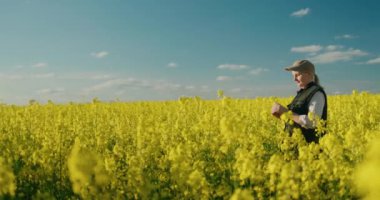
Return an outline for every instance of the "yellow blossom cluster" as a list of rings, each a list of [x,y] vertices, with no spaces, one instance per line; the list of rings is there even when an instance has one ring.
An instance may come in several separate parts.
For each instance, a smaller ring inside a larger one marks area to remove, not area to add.
[[[355,199],[360,198],[375,199],[379,196],[380,178],[380,95],[355,91],[349,95],[340,95],[328,96],[328,121],[317,120],[317,131],[326,133],[318,143],[307,144],[299,130],[295,130],[291,137],[284,130],[284,123],[290,120],[291,113],[287,113],[278,120],[270,115],[270,108],[275,101],[285,105],[291,102],[291,98],[261,97],[253,99],[237,99],[225,96],[223,91],[218,91],[219,100],[204,100],[199,97],[180,97],[177,101],[103,102],[96,99],[90,103],[78,103],[56,104],[50,101],[46,105],[33,102],[26,106],[0,105],[0,199],[316,199]]]

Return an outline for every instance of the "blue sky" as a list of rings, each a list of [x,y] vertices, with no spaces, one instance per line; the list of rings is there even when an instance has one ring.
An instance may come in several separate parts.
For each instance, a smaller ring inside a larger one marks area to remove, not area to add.
[[[96,97],[106,101],[119,99],[124,101],[177,99],[181,96],[199,96],[205,99],[217,99],[217,89],[223,90],[227,96],[239,98],[253,98],[259,96],[293,96],[297,88],[292,79],[291,74],[282,69],[298,59],[309,59],[315,64],[316,70],[327,93],[331,95],[351,93],[354,88],[360,91],[380,92],[380,24],[380,3],[374,0],[361,1],[353,0],[290,0],[130,0],[0,0],[0,101],[9,104],[26,104],[31,98],[45,103],[49,99],[55,102],[87,102]]]

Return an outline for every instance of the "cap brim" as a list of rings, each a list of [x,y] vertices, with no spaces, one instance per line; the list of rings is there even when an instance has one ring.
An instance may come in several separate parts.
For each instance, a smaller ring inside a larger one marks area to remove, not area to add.
[[[290,67],[285,67],[284,70],[287,71],[297,71],[297,68],[296,70],[294,66],[288,66]]]
[[[287,71],[291,71],[302,72],[306,70],[304,69],[300,66],[290,66],[285,68],[283,68]]]

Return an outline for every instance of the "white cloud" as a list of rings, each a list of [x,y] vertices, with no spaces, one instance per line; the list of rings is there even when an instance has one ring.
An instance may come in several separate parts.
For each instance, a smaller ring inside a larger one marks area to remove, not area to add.
[[[354,39],[358,37],[353,35],[348,34],[344,34],[344,35],[335,36],[335,39]]]
[[[372,59],[366,62],[366,64],[380,64],[380,57],[377,58],[373,59]]]
[[[0,74],[0,79],[14,80],[18,80],[35,79],[40,79],[51,78],[55,77],[55,74],[53,73],[44,73],[40,74],[30,74],[26,75],[20,74]]]
[[[241,70],[249,68],[250,67],[246,65],[232,64],[224,64],[220,65],[216,68],[220,69],[235,70]]]
[[[169,68],[177,68],[178,66],[178,64],[174,62],[170,62],[167,66]]]
[[[336,50],[341,49],[344,47],[340,45],[328,45],[325,49],[328,51],[335,51]]]
[[[48,64],[43,62],[38,62],[40,63],[36,63],[32,65],[32,67],[37,68],[43,68],[48,66]]]
[[[160,91],[177,90],[184,87],[181,85],[176,83],[172,83],[167,81],[158,81],[154,83],[151,83],[148,87],[152,88],[153,90]]]
[[[190,86],[185,86],[185,89],[188,90],[194,90],[196,87],[192,85],[188,85]]]
[[[37,91],[38,94],[41,95],[49,95],[61,93],[65,91],[65,89],[63,88],[54,88],[56,89],[49,88],[45,88],[47,89],[42,89]]]
[[[232,93],[239,93],[243,91],[243,89],[241,88],[234,88],[230,90]]]
[[[109,52],[105,51],[101,51],[99,52],[95,52],[91,53],[92,56],[98,58],[103,58],[107,56],[108,54],[109,56]]]
[[[47,78],[51,78],[55,77],[55,74],[53,73],[47,73],[43,74],[35,74],[31,75],[31,78],[40,79]]]
[[[119,92],[124,91],[128,88],[133,89],[142,89],[140,88],[151,89],[157,91],[171,91],[181,89],[185,89],[189,90],[191,89],[195,89],[195,86],[189,86],[185,87],[181,85],[176,83],[172,83],[168,81],[162,80],[150,81],[142,80],[134,78],[128,78],[124,79],[118,78],[120,79],[114,79],[102,82],[91,87],[84,89],[84,92],[88,94],[89,93],[102,91],[107,90],[118,90]]]
[[[215,79],[218,81],[227,81],[232,80],[232,78],[228,76],[219,76]]]
[[[76,80],[104,80],[111,79],[115,76],[114,75],[108,74],[104,74],[101,72],[76,72],[78,73],[66,74],[62,74],[58,76],[59,79]]]
[[[296,11],[291,14],[291,16],[298,17],[302,17],[308,15],[310,13],[310,9],[308,8],[303,8],[305,9],[301,9]]]
[[[25,78],[26,77],[22,75],[12,74],[0,74],[0,78],[2,79],[15,80],[20,80]]]
[[[291,48],[291,52],[302,53],[315,53],[319,52],[322,48],[322,46],[318,45],[310,45],[306,46],[294,47]]]
[[[112,78],[112,76],[108,74],[102,74],[100,75],[94,75],[90,77],[90,79],[99,80],[103,80]]]
[[[307,53],[312,57],[307,58],[309,59],[316,63],[331,63],[341,61],[348,61],[353,59],[353,58],[367,55],[368,53],[358,49],[350,48],[345,48],[344,46],[338,45],[329,45],[325,47],[318,45],[308,45],[310,46],[296,47],[292,47],[291,50],[292,52],[301,53]]]
[[[134,78],[129,78],[125,79],[115,79],[109,80],[99,84],[97,84],[85,90],[88,92],[94,92],[111,88],[116,87],[124,87],[133,86],[142,85],[142,81],[140,81]]]
[[[268,69],[262,68],[257,68],[252,70],[251,69],[250,74],[255,75],[259,75],[263,73],[264,72],[270,71]]]
[[[17,65],[13,68],[18,69],[22,69],[26,67],[22,65],[21,65]]]
[[[359,57],[362,56],[367,55],[367,53],[358,49],[356,49],[350,48],[350,49],[339,51],[328,51],[315,56],[310,58],[310,60],[314,61],[316,63],[331,63],[339,61],[347,61],[351,60],[355,57]]]
[[[203,85],[200,87],[201,91],[209,91],[209,89],[210,89],[208,85]]]

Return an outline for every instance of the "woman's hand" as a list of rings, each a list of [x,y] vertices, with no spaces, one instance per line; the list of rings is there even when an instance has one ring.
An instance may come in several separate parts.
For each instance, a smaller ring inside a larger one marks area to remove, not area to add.
[[[272,107],[271,112],[272,115],[278,118],[280,118],[280,117],[283,113],[288,111],[289,110],[280,104],[276,102],[275,102]]]

